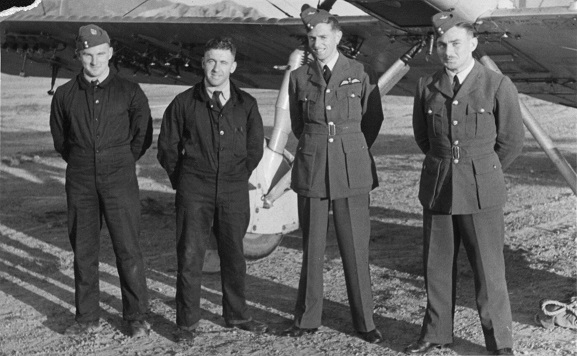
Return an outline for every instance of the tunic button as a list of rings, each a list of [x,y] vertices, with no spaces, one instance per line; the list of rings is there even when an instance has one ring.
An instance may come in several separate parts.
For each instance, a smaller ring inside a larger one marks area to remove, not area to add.
[[[454,159],[454,161],[452,161],[456,164],[458,164],[459,160],[458,159]]]
[[[497,169],[497,166],[495,165],[492,166],[494,167],[492,168]]]
[[[458,105],[459,104],[458,100],[455,100],[455,102],[454,100],[452,104],[454,105]]]
[[[482,108],[478,111],[480,111],[480,113],[484,113],[485,111],[486,110]]]
[[[458,139],[457,141],[456,139],[454,142],[454,145],[458,145],[459,143]]]
[[[355,97],[355,94],[353,93],[352,92],[351,97]]]
[[[331,110],[332,109],[330,105],[326,106],[327,111],[328,110]]]
[[[220,133],[220,135],[224,135],[224,131],[222,130],[218,133]]]
[[[331,143],[335,140],[333,138],[329,138],[328,141],[329,142]]]
[[[457,120],[454,120],[452,124],[455,126],[459,123],[458,122]]]
[[[430,108],[427,113],[430,114],[434,113],[433,112]]]
[[[330,93],[332,91],[330,89],[326,89],[326,93]]]
[[[99,102],[99,100],[96,100],[95,103],[98,104]]]

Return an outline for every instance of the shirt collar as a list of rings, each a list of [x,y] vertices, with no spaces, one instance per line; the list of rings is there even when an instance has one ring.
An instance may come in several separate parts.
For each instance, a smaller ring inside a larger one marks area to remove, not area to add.
[[[107,67],[105,71],[104,71],[102,75],[95,79],[93,78],[88,78],[83,71],[83,76],[89,84],[93,81],[96,80],[97,80],[99,84],[104,82],[108,77],[110,73],[110,67]]]
[[[324,64],[319,61],[317,61],[319,65],[321,68],[325,66],[323,65],[327,65],[331,71],[333,70],[339,57],[339,53],[337,50],[336,53],[329,61]]]
[[[456,74],[459,79],[459,83],[464,83],[464,81],[469,74],[472,70],[474,66],[475,62],[474,58],[471,62],[465,69],[458,73],[453,72],[447,69],[446,68],[446,73],[448,74],[451,84],[453,80],[453,78]]]
[[[221,88],[213,87],[209,87],[209,86],[206,80],[204,80],[204,84],[209,98],[212,98],[213,94],[213,92],[219,90],[222,92],[220,98],[222,104],[224,105],[230,98],[230,80],[227,80],[223,87]]]

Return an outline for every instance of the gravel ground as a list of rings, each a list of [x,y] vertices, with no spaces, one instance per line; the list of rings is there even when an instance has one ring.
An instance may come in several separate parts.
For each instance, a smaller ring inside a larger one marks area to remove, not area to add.
[[[340,258],[335,238],[330,233],[325,260],[325,292],[323,325],[316,334],[296,339],[276,336],[272,333],[259,336],[225,327],[221,314],[219,274],[207,274],[203,280],[202,315],[198,336],[191,344],[174,343],[176,259],[175,255],[173,194],[165,174],[157,163],[155,143],[138,164],[143,220],[141,244],[145,258],[151,301],[150,309],[151,335],[147,338],[131,339],[122,321],[119,285],[108,230],[103,229],[100,264],[101,284],[102,331],[77,338],[62,333],[74,320],[74,292],[72,255],[66,234],[66,203],[63,184],[65,164],[53,151],[48,125],[50,98],[46,93],[50,79],[22,78],[1,74],[0,253],[0,355],[399,355],[406,345],[417,338],[426,301],[422,271],[421,208],[416,197],[422,156],[412,138],[411,121],[411,97],[387,97],[384,101],[386,119],[373,150],[381,184],[371,195],[371,271],[375,304],[375,322],[386,338],[380,345],[367,344],[357,337],[352,326]],[[576,198],[528,132],[524,152],[505,175],[510,197],[505,209],[506,232],[505,253],[514,324],[515,351],[521,355],[573,355],[577,345],[575,332],[561,327],[545,329],[534,322],[540,298],[561,300],[575,291]],[[299,231],[284,237],[279,247],[267,258],[248,262],[247,297],[255,318],[267,322],[274,332],[290,326],[298,281],[302,253]],[[432,355],[482,355],[486,353],[474,299],[473,275],[462,250],[459,262],[459,281],[453,346],[432,353]],[[576,163],[576,110],[522,97],[573,167]],[[186,87],[156,85],[142,85],[151,102],[157,135],[163,110],[172,98]],[[276,90],[249,90],[258,100],[268,134],[272,128]],[[287,148],[294,153],[295,140],[291,136]]]

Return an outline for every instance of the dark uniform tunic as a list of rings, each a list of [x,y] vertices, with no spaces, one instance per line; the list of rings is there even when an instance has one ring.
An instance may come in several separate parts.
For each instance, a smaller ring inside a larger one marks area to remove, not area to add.
[[[517,91],[510,79],[476,62],[458,92],[454,96],[447,72],[443,70],[419,80],[414,103],[413,125],[416,142],[426,156],[422,168],[419,197],[424,209],[424,263],[428,303],[421,336],[425,341],[442,344],[452,342],[452,324],[455,302],[456,274],[455,268],[459,246],[462,240],[474,272],[478,308],[488,350],[512,347],[512,319],[505,278],[503,250],[504,236],[503,205],[507,199],[503,172],[521,152],[524,134]]]
[[[231,83],[231,96],[221,110],[208,96],[203,81],[176,96],[165,112],[158,142],[158,160],[168,174],[176,193],[178,274],[177,279],[177,326],[195,327],[200,319],[200,298],[203,261],[208,239],[214,224],[221,264],[221,274],[223,294],[223,315],[227,323],[232,324],[249,320],[245,297],[245,278],[246,268],[242,241],[247,230],[250,216],[248,179],[262,157],[264,137],[262,120],[255,99]]]
[[[66,176],[66,188],[68,208],[68,232],[74,255],[76,306],[76,320],[81,323],[98,320],[99,314],[99,285],[98,268],[99,236],[103,216],[109,230],[117,260],[123,303],[123,315],[126,320],[141,320],[147,310],[147,292],[142,257],[137,239],[140,232],[140,205],[138,184],[135,171],[135,163],[145,152],[152,142],[152,121],[147,98],[139,86],[118,76],[111,70],[107,78],[96,86],[87,82],[82,73],[56,90],[51,107],[50,125],[55,148],[67,163]]]
[[[291,188],[298,193],[299,207],[299,219],[303,234],[303,262],[295,314],[295,325],[302,328],[318,328],[321,322],[323,291],[323,267],[329,208],[333,209],[338,242],[343,262],[349,298],[355,329],[362,332],[372,331],[375,327],[373,321],[373,306],[368,263],[368,251],[370,232],[369,205],[369,191],[378,185],[375,167],[369,148],[377,138],[383,117],[380,95],[375,78],[370,78],[363,65],[340,54],[327,85],[317,61],[301,67],[290,73],[289,96],[292,131],[299,140],[292,171]]]

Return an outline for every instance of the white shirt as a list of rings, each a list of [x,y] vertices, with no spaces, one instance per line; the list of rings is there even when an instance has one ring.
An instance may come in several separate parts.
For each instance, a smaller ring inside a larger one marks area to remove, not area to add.
[[[226,103],[230,98],[230,80],[226,81],[226,82],[222,88],[213,87],[209,87],[209,86],[206,80],[205,81],[205,85],[207,93],[210,99],[213,95],[214,90],[215,91],[220,90],[221,92],[219,99],[223,107]]]
[[[323,63],[319,61],[316,62],[318,62],[320,67],[321,67],[321,74],[325,65],[328,66],[331,71],[332,72],[335,65],[339,57],[339,53],[340,52],[336,51],[336,55],[333,56],[330,60],[325,63]]]
[[[474,67],[475,61],[476,60],[472,59],[471,62],[465,69],[458,73],[453,72],[445,68],[447,73],[449,77],[450,83],[453,83],[453,79],[456,74],[457,76],[460,84],[463,84],[466,78]]]

